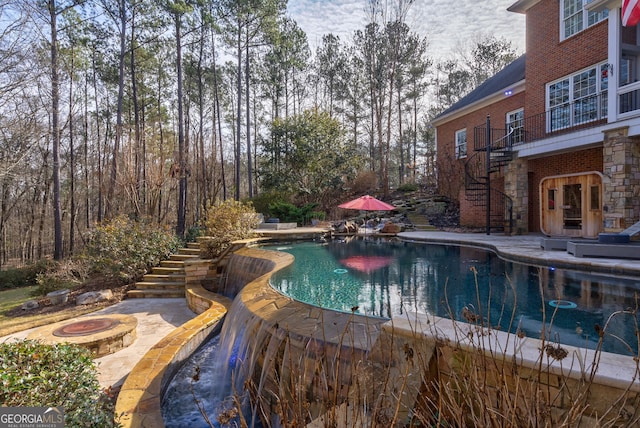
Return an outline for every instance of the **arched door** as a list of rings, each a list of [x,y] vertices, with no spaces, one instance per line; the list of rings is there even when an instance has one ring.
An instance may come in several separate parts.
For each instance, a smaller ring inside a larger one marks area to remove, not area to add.
[[[602,176],[598,171],[585,173],[545,177],[540,184],[541,218],[540,225],[543,233],[550,236],[558,236],[596,238],[603,229],[602,198]]]

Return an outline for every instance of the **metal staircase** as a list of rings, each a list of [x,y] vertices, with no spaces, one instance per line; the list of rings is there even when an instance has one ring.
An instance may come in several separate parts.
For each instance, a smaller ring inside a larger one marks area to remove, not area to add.
[[[491,175],[498,172],[513,159],[512,144],[513,128],[508,132],[504,129],[491,129],[489,119],[485,125],[474,127],[474,152],[467,160],[465,164],[465,198],[475,206],[485,207],[486,217],[486,225],[487,235],[492,230],[501,231],[508,233],[512,233],[513,213],[513,202],[505,193],[491,186]]]

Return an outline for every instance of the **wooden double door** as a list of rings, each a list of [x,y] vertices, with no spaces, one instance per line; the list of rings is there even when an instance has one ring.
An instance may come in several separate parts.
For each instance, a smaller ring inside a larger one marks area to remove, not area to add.
[[[554,176],[545,178],[540,182],[541,220],[540,224],[543,233],[550,236],[561,236],[591,238],[596,238],[603,229],[602,187],[602,174],[597,172]]]

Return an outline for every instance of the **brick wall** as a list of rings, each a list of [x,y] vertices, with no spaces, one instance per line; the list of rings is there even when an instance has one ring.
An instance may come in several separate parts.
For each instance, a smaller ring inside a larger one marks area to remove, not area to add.
[[[475,206],[473,202],[469,201],[465,198],[464,190],[462,190],[459,197],[460,205],[460,225],[467,228],[481,228],[485,226],[485,206]]]
[[[607,59],[608,24],[605,20],[567,39],[560,41],[560,5],[558,0],[543,0],[529,10],[526,16],[526,46],[527,58],[526,75],[527,95],[525,109],[525,116],[529,117],[545,112],[545,102],[546,84],[577,71]]]
[[[460,205],[460,226],[467,228],[480,228],[484,230],[486,226],[486,209],[485,205],[476,206],[473,201],[466,200],[464,190],[462,190],[459,197]],[[497,173],[492,175],[491,184],[491,188],[504,193],[505,183],[504,177]],[[494,205],[491,214],[493,216],[503,216],[504,212],[503,207]]]
[[[437,148],[438,184],[440,193],[456,200],[464,189],[464,164],[466,159],[455,160],[454,152],[455,148],[455,132],[461,129],[467,129],[467,153],[469,158],[474,152],[473,134],[475,126],[485,126],[486,118],[490,114],[492,128],[504,128],[507,113],[524,107],[524,92],[522,92],[505,98],[491,105],[468,114],[437,127]]]

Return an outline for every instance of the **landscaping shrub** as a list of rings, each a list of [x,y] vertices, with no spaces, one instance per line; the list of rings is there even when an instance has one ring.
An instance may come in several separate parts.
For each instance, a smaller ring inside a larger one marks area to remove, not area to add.
[[[265,214],[269,212],[269,205],[275,203],[285,203],[290,201],[290,195],[285,192],[273,191],[269,191],[260,194],[252,198],[250,201],[254,208],[256,212]]]
[[[378,177],[374,171],[365,171],[360,173],[350,184],[351,195],[360,195],[374,192],[378,187]]]
[[[179,247],[181,241],[168,228],[148,220],[134,221],[122,215],[94,229],[89,236],[88,243],[83,253],[83,257],[92,265],[95,272],[101,274],[126,281],[131,281],[143,274],[151,267],[156,265]]]
[[[295,223],[299,225],[303,225],[313,218],[320,219],[324,219],[324,213],[313,211],[319,204],[313,203],[306,204],[301,207],[298,207],[292,204],[284,202],[276,202],[269,205],[268,210],[269,217],[274,217],[280,219],[281,222],[288,223]]]
[[[203,235],[204,229],[203,227],[199,226],[192,226],[187,230],[185,238],[185,242],[196,242],[197,238]]]
[[[253,237],[253,231],[260,222],[259,216],[255,211],[251,203],[245,203],[233,200],[228,200],[221,203],[210,206],[207,210],[205,224],[207,239],[201,242],[202,256],[206,258],[215,258],[227,248],[232,241]]]
[[[405,183],[397,187],[397,191],[405,193],[413,192],[418,190],[419,186],[415,183]]]
[[[56,268],[57,262],[50,260],[41,260],[19,268],[12,268],[0,271],[0,290],[5,290],[35,285],[37,282],[38,275]]]
[[[89,272],[90,268],[86,260],[75,258],[71,258],[54,264],[48,269],[38,274],[36,278],[36,282],[38,286],[31,294],[34,296],[43,296],[50,292],[74,287],[79,285],[89,277]]]
[[[65,427],[108,427],[121,426],[114,421],[114,403],[106,392],[101,390],[97,377],[96,366],[89,351],[76,345],[66,344],[47,345],[31,340],[0,344],[0,404],[9,407],[27,406],[34,407],[55,407],[60,406],[64,407]]]

